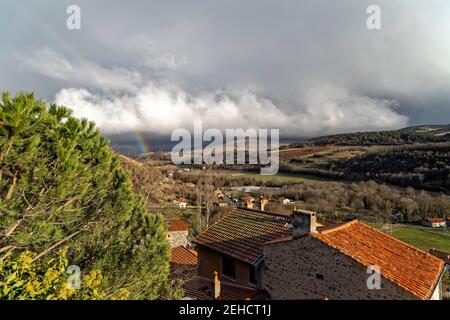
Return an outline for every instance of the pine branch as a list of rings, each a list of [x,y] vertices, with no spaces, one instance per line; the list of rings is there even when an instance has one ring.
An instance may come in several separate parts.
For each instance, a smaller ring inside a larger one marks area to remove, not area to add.
[[[58,247],[65,242],[69,240],[83,231],[84,230],[80,230],[76,232],[75,232],[61,240],[56,243],[50,247],[33,258],[32,262],[34,262],[47,254],[53,250]]]
[[[0,253],[7,252],[14,250],[17,247],[12,245],[7,245],[7,246],[0,248]]]
[[[14,173],[13,180],[12,178],[12,183],[9,188],[7,194],[5,198],[5,200],[10,200],[11,197],[13,193],[14,188],[17,182],[17,175],[19,171],[18,168]]]
[[[2,180],[3,170],[4,165],[3,161],[9,153],[13,143],[14,137],[15,136],[11,136],[8,143],[8,146],[4,154],[0,154],[0,181]]]

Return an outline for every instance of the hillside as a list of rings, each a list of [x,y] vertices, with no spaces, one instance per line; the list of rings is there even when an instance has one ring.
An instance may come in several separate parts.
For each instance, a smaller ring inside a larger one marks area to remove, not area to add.
[[[345,146],[361,146],[384,145],[399,145],[421,143],[430,143],[450,141],[450,125],[424,125],[405,128],[397,130],[389,131],[361,132],[340,134],[316,137],[289,145],[290,148],[295,148],[307,146],[340,145]]]
[[[409,127],[394,131],[364,132],[341,134],[318,137],[292,144],[282,149],[280,153],[281,157],[280,171],[295,174],[307,174],[331,180],[341,179],[354,181],[371,180],[393,184],[404,187],[411,187],[435,191],[450,192],[450,156],[450,125],[422,125]]]
[[[337,160],[324,166],[325,170],[332,176],[337,175],[344,178],[354,180],[374,180],[386,182],[406,187],[425,188],[430,190],[450,192],[450,143],[440,143],[438,144],[433,144],[406,146],[400,146],[372,152],[346,159]]]
[[[132,182],[133,190],[144,197],[148,206],[152,206],[160,204],[163,201],[170,201],[171,196],[174,194],[175,184],[174,180],[167,178],[167,176],[163,174],[158,166],[152,165],[152,161],[141,162],[120,154],[117,154],[122,167],[129,175]]]

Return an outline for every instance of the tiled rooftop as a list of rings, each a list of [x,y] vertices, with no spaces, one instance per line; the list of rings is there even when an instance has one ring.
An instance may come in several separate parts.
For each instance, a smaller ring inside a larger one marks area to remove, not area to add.
[[[285,226],[289,219],[288,215],[279,214],[239,207],[231,210],[221,219],[206,230],[193,240],[194,243],[201,245],[248,263],[253,263],[263,254],[263,245],[267,242],[276,241],[291,236],[292,232]],[[324,230],[338,226],[339,224],[325,221],[318,225],[318,231]]]
[[[432,294],[444,268],[444,262],[437,258],[429,254],[381,232],[361,222],[355,220],[341,226],[321,232],[316,233],[312,233],[312,235],[323,242],[364,265],[364,266],[375,265],[379,266],[383,277],[410,292],[417,297],[421,299],[429,299]]]
[[[166,220],[166,224],[169,232],[180,231],[187,231],[189,230],[189,226],[185,220],[183,219],[169,219],[171,220]]]
[[[182,246],[172,248],[171,253],[171,262],[172,264],[181,265],[197,265],[197,256],[195,253],[188,249]]]
[[[425,221],[432,223],[440,223],[447,222],[445,221],[449,219],[441,218],[426,218]]]
[[[194,243],[201,245],[248,263],[254,263],[262,254],[264,243],[291,234],[290,230],[284,226],[288,220],[287,216],[280,215],[244,208],[235,208],[230,211],[221,219],[206,230],[193,240]]]
[[[219,300],[251,300],[256,298],[261,299],[267,295],[265,291],[260,290],[251,288],[242,287],[230,284],[222,281],[221,284],[221,292]],[[212,281],[198,277],[196,277],[190,281],[184,283],[185,296],[201,300],[211,300],[212,298],[211,287]]]
[[[336,224],[324,222],[318,225],[316,233],[310,234],[331,247],[354,259],[365,266],[376,265],[380,267],[382,276],[386,279],[410,292],[420,299],[428,299],[432,294],[444,268],[444,262],[429,254],[381,232],[361,222],[356,220],[343,224]],[[262,256],[264,244],[272,242],[292,241],[292,232],[285,226],[289,219],[288,216],[244,208],[233,208],[221,219],[195,238],[193,242],[245,262],[254,263]]]

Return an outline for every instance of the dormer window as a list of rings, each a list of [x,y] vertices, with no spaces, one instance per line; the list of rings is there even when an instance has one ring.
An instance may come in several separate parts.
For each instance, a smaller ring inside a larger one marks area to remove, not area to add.
[[[223,275],[234,280],[236,276],[236,269],[235,260],[231,258],[223,256],[223,260],[222,258],[223,264]]]

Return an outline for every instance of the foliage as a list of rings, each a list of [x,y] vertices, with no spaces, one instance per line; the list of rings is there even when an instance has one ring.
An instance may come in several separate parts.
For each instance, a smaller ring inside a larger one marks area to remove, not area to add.
[[[357,146],[380,145],[398,145],[422,143],[429,143],[450,141],[450,134],[445,134],[450,131],[450,125],[443,126],[430,131],[424,131],[416,130],[413,128],[390,131],[385,131],[363,132],[338,134],[313,138],[303,142],[291,144],[290,147],[296,147],[310,145],[320,146],[323,145],[346,145]]]
[[[57,256],[49,260],[46,264],[42,265],[33,262],[33,255],[28,251],[23,252],[15,259],[11,259],[11,254],[3,256],[0,260],[0,299],[28,300],[33,299],[59,300],[76,299],[84,300],[89,299],[104,299],[106,295],[105,291],[100,287],[102,280],[102,274],[98,271],[94,270],[85,276],[81,278],[82,281],[79,289],[72,287],[67,280],[68,278],[67,274],[68,260],[66,256],[67,252],[67,248],[60,250]],[[110,298],[126,299],[129,293],[125,288]]]
[[[441,217],[450,211],[450,197],[443,195],[438,196],[424,191],[417,191],[411,188],[403,190],[399,188],[377,183],[372,181],[348,184],[335,182],[323,183],[309,183],[302,186],[287,186],[278,191],[273,191],[274,194],[279,194],[291,199],[301,201],[306,209],[312,210],[323,213],[331,218],[335,215],[340,212],[359,215],[363,218],[378,221],[409,222],[416,222],[426,217]]]
[[[34,252],[33,263],[45,264],[56,257],[56,250],[66,244],[70,249],[70,263],[78,265],[85,275],[96,269],[101,272],[103,280],[101,286],[106,298],[124,289],[129,291],[131,299],[149,299],[166,298],[160,295],[169,284],[169,248],[165,235],[165,229],[161,216],[146,212],[143,198],[132,191],[130,180],[119,165],[117,157],[109,148],[108,143],[91,122],[74,118],[68,108],[50,105],[34,98],[33,94],[21,93],[13,98],[5,92],[0,103],[0,254],[9,254],[8,260],[18,263],[21,258],[20,253],[26,251]]]
[[[407,187],[408,186],[419,188],[424,188],[437,191],[450,191],[450,143],[444,143],[442,144],[431,144],[415,146],[406,146],[393,148],[370,153],[361,156],[343,160],[339,160],[329,164],[325,171],[330,175],[338,175],[342,178],[357,180],[365,180],[371,179],[399,185]]]
[[[444,299],[449,300],[450,300],[450,272],[448,271],[446,271],[443,278],[443,283]]]

